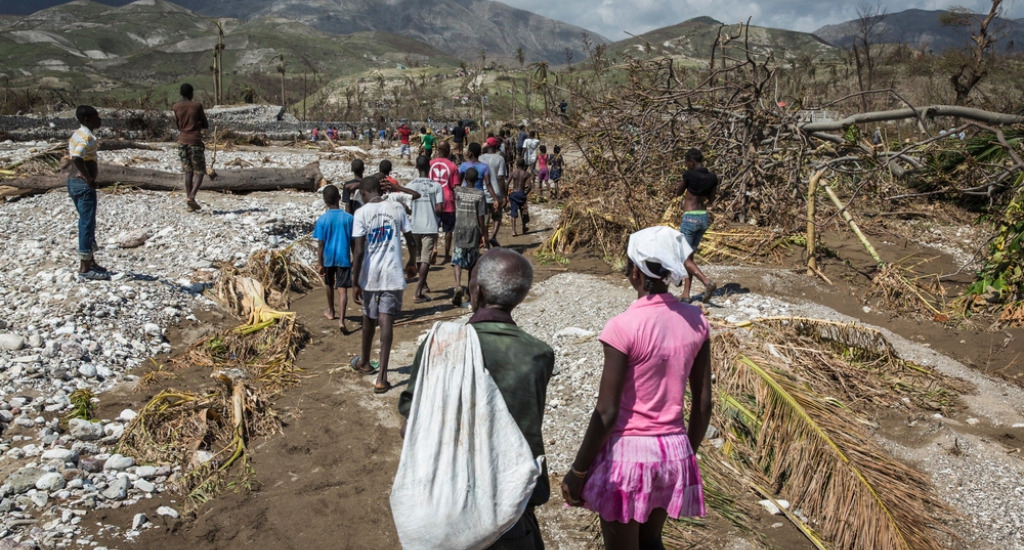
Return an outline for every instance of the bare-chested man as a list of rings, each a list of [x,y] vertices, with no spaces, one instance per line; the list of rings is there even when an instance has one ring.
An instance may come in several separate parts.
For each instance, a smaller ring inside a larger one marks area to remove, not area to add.
[[[527,210],[528,196],[532,191],[532,186],[533,176],[527,168],[525,159],[521,158],[517,160],[516,168],[510,176],[512,183],[512,190],[509,196],[509,201],[511,205],[510,216],[512,219],[512,226],[513,236],[518,236],[517,229],[517,220],[520,211],[522,212],[523,224],[523,234],[528,233],[528,229],[529,215]]]
[[[695,275],[705,287],[703,302],[708,302],[717,285],[706,277],[693,260],[693,255],[697,250],[701,240],[709,226],[707,208],[716,198],[718,179],[716,175],[703,166],[703,155],[699,150],[692,148],[684,154],[684,163],[687,168],[677,189],[677,196],[683,196],[683,214],[680,229],[692,249],[691,255],[686,260],[684,264],[689,275],[685,280],[682,300],[689,301],[692,279]]]

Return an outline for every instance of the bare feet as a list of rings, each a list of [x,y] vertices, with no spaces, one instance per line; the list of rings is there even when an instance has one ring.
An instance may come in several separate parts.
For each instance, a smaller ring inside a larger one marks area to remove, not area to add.
[[[348,328],[345,319],[342,317],[339,323],[339,327],[343,335],[347,336],[347,335],[351,334],[351,332]]]
[[[716,282],[710,281],[708,285],[705,289],[704,294],[702,300],[703,303],[708,303],[710,299],[717,287]]]
[[[324,312],[325,317],[330,320],[337,320],[338,318],[337,314],[333,311],[329,309]]]

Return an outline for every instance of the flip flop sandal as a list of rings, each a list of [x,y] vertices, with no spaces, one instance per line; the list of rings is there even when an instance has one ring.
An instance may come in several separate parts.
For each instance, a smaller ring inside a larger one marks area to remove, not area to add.
[[[705,290],[702,300],[703,303],[708,303],[715,290],[718,288],[715,282],[709,282],[708,286]]]
[[[375,386],[374,391],[375,394],[384,394],[388,393],[392,388],[393,390],[393,385],[389,382],[383,387],[379,387]]]
[[[110,275],[106,273],[102,273],[94,270],[91,270],[87,272],[79,272],[78,277],[85,280],[96,281],[106,281],[111,279]]]
[[[372,368],[372,371],[366,371],[360,370],[357,366],[359,361],[361,357],[356,355],[350,362],[350,366],[352,370],[359,374],[366,375],[371,375],[379,373],[379,362],[371,360],[368,365]]]

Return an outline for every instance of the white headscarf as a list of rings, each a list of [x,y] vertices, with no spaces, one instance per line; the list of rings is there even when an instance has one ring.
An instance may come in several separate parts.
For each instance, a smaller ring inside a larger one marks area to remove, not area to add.
[[[685,260],[692,254],[692,250],[682,234],[677,230],[664,226],[656,226],[641,230],[632,234],[629,239],[628,248],[628,256],[632,261],[647,277],[658,280],[663,278],[652,273],[646,265],[647,261],[658,263],[670,274],[663,279],[678,286],[687,275],[684,265]]]

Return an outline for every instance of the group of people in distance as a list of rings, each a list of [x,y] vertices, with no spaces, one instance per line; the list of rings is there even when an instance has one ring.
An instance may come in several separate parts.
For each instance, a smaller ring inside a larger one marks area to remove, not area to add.
[[[440,235],[444,237],[443,262],[452,264],[454,283],[450,302],[461,308],[469,295],[467,279],[481,257],[481,251],[502,247],[497,238],[507,206],[512,216],[514,235],[518,218],[523,217],[523,232],[528,231],[528,198],[537,175],[530,170],[539,163],[538,172],[549,176],[554,165],[561,174],[561,158],[545,157],[539,162],[537,151],[544,152],[535,136],[526,139],[523,148],[517,151],[509,131],[489,135],[483,145],[474,141],[463,147],[464,157],[458,164],[449,142],[435,140],[426,128],[421,128],[421,153],[416,159],[417,178],[402,186],[391,174],[393,166],[389,160],[382,161],[376,174],[366,177],[364,161],[352,161],[353,178],[339,188],[327,185],[322,194],[328,210],[317,220],[313,236],[318,242],[319,269],[327,288],[327,318],[338,320],[342,333],[350,334],[345,316],[350,288],[354,288],[354,301],[362,306],[362,353],[352,360],[351,367],[360,374],[378,374],[374,390],[382,394],[389,390],[388,372],[394,318],[402,309],[402,295],[408,280],[415,280],[414,303],[430,302],[429,269],[439,261]],[[380,361],[370,361],[372,343],[378,324],[381,331]],[[398,129],[402,145],[400,155],[408,154],[411,145],[403,143],[412,131],[403,123]],[[467,139],[464,123],[457,123],[452,139]],[[408,249],[408,261],[403,263],[402,240]],[[509,173],[508,162],[515,158],[517,167]],[[341,308],[334,308],[337,293]]]
[[[350,334],[345,319],[350,287],[362,309],[361,353],[352,359],[350,368],[361,374],[376,375],[375,393],[386,393],[392,388],[388,375],[395,317],[401,312],[406,279],[416,278],[415,302],[429,301],[428,271],[438,258],[440,233],[445,236],[445,260],[453,264],[455,283],[452,301],[457,307],[468,300],[485,365],[535,457],[545,455],[542,428],[547,388],[555,367],[552,347],[518,328],[511,314],[529,294],[534,272],[526,258],[496,242],[504,206],[523,213],[537,172],[562,170],[556,158],[539,159],[546,153],[534,134],[522,129],[513,144],[509,131],[464,145],[466,160],[457,164],[448,141],[431,142],[433,158],[420,154],[415,161],[418,177],[403,187],[391,174],[391,161],[382,161],[376,174],[366,177],[364,161],[352,161],[353,178],[339,186],[328,185],[322,191],[327,210],[317,219],[313,235],[318,242],[318,269],[327,286],[327,318],[338,320],[341,331]],[[701,152],[693,148],[685,153],[686,170],[677,191],[684,197],[681,228],[651,227],[629,236],[625,274],[638,297],[626,311],[608,321],[599,338],[605,355],[596,405],[578,451],[560,486],[567,505],[585,507],[599,513],[606,548],[622,549],[663,548],[660,535],[667,517],[704,516],[705,505],[696,453],[705,436],[711,413],[711,350],[709,325],[699,309],[688,304],[692,277],[703,282],[705,302],[717,288],[692,260],[708,225],[707,207],[714,201],[719,179],[704,166]],[[96,130],[103,124],[95,107],[79,106],[75,114],[82,127],[69,138],[68,193],[79,214],[78,235],[79,274],[83,280],[108,280],[111,274],[94,259],[98,175]],[[201,136],[207,122],[201,106],[193,103],[191,86],[182,86],[183,101],[173,108],[182,133],[178,147],[186,180],[186,206],[192,211],[205,168]],[[523,515],[512,528],[498,535],[493,549],[542,549],[544,545],[534,509],[549,500],[551,490],[545,465]],[[399,412],[408,417],[426,344],[416,354],[408,386],[399,398]],[[369,359],[378,325],[381,333],[380,361]],[[688,427],[684,421],[684,399],[688,385],[692,395]],[[685,284],[682,300],[672,297],[669,286]],[[514,171],[507,173],[508,155],[516,162]],[[410,261],[403,262],[403,240]]]

